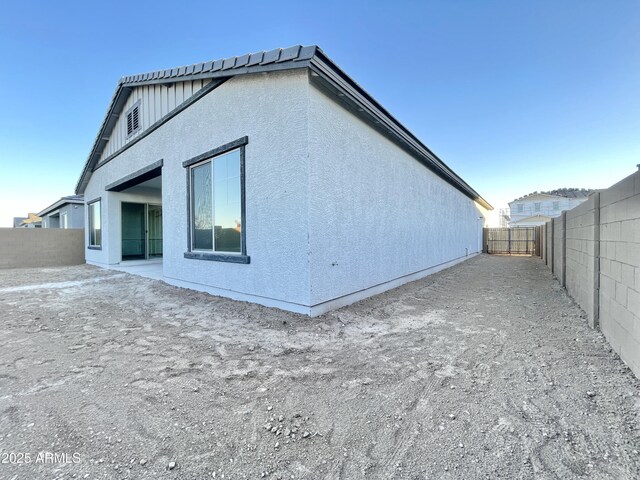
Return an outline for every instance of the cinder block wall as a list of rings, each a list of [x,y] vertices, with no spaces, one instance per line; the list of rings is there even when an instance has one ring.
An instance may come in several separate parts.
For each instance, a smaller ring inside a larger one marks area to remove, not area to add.
[[[547,246],[546,264],[551,270],[553,266],[553,246],[554,248],[552,233],[553,235],[553,222],[551,221],[546,223],[546,233],[545,238]]]
[[[598,314],[594,303],[597,294],[596,285],[598,271],[597,267],[596,244],[598,235],[596,229],[599,228],[597,221],[598,198],[599,193],[590,196],[588,200],[577,207],[567,212],[566,219],[566,287],[569,294],[583,309],[587,313],[590,325],[595,326]]]
[[[0,268],[39,267],[73,265],[85,263],[84,236],[84,229],[50,229],[0,228]]]
[[[600,325],[603,332],[613,347],[627,364],[640,376],[640,171],[601,193],[600,200]]]
[[[560,218],[546,224],[548,242],[553,229],[553,244],[548,244],[546,254],[549,265],[553,265],[553,272],[562,283],[561,273],[565,261],[565,284],[567,291],[588,315],[589,323],[592,327],[599,326],[613,348],[640,378],[640,170],[605,191],[591,195],[588,201],[566,213],[564,220]],[[562,231],[565,224],[566,228],[564,246],[562,240]]]
[[[553,224],[553,273],[564,287],[563,268],[564,268],[565,254],[563,246],[563,242],[565,223],[565,216],[563,215],[552,220]]]

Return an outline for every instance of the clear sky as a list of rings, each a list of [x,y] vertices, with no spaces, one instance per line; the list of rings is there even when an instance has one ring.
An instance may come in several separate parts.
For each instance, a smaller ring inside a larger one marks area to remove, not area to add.
[[[316,44],[497,209],[516,197],[533,191],[567,187],[604,188],[634,172],[640,160],[640,2],[636,0],[491,1],[465,0],[417,1],[250,1],[216,2],[112,1],[106,2],[28,1],[3,2],[0,21],[0,226],[10,226],[12,217],[40,210],[73,191],[120,76],[297,44]]]

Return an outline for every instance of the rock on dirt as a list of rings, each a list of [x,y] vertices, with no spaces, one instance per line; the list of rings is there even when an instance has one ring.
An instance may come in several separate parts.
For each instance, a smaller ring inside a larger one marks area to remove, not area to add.
[[[447,270],[314,319],[166,285],[160,282],[88,266],[41,269],[0,270],[0,287],[13,287],[0,295],[0,439],[2,452],[48,452],[80,456],[76,464],[0,464],[0,478],[178,479],[292,478],[405,479],[423,478],[464,479],[593,479],[636,480],[640,477],[640,383],[612,351],[601,333],[590,329],[580,311],[538,258],[479,256]]]

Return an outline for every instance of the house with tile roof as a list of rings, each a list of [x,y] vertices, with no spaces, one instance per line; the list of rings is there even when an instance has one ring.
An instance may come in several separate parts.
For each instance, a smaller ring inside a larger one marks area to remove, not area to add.
[[[526,227],[543,225],[553,218],[560,216],[562,212],[574,208],[584,202],[594,190],[571,188],[563,188],[551,191],[541,192],[534,192],[519,198],[509,203],[509,209],[507,215],[507,219],[509,227]]]
[[[124,77],[119,81],[77,185],[76,193],[85,197],[86,262],[109,268],[135,267],[167,283],[314,316],[427,275],[472,257],[481,251],[482,231],[490,204],[316,46],[294,46]]]

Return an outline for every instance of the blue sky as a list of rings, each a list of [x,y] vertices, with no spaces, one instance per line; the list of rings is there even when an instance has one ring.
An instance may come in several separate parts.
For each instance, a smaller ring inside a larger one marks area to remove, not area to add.
[[[318,44],[336,62],[496,208],[530,191],[567,187],[604,188],[634,172],[640,160],[640,1],[484,1],[470,0],[359,2],[325,0],[321,1],[154,2],[5,2],[0,22],[0,226],[10,226],[11,218],[42,209],[64,195],[71,195],[120,76],[296,44]]]

